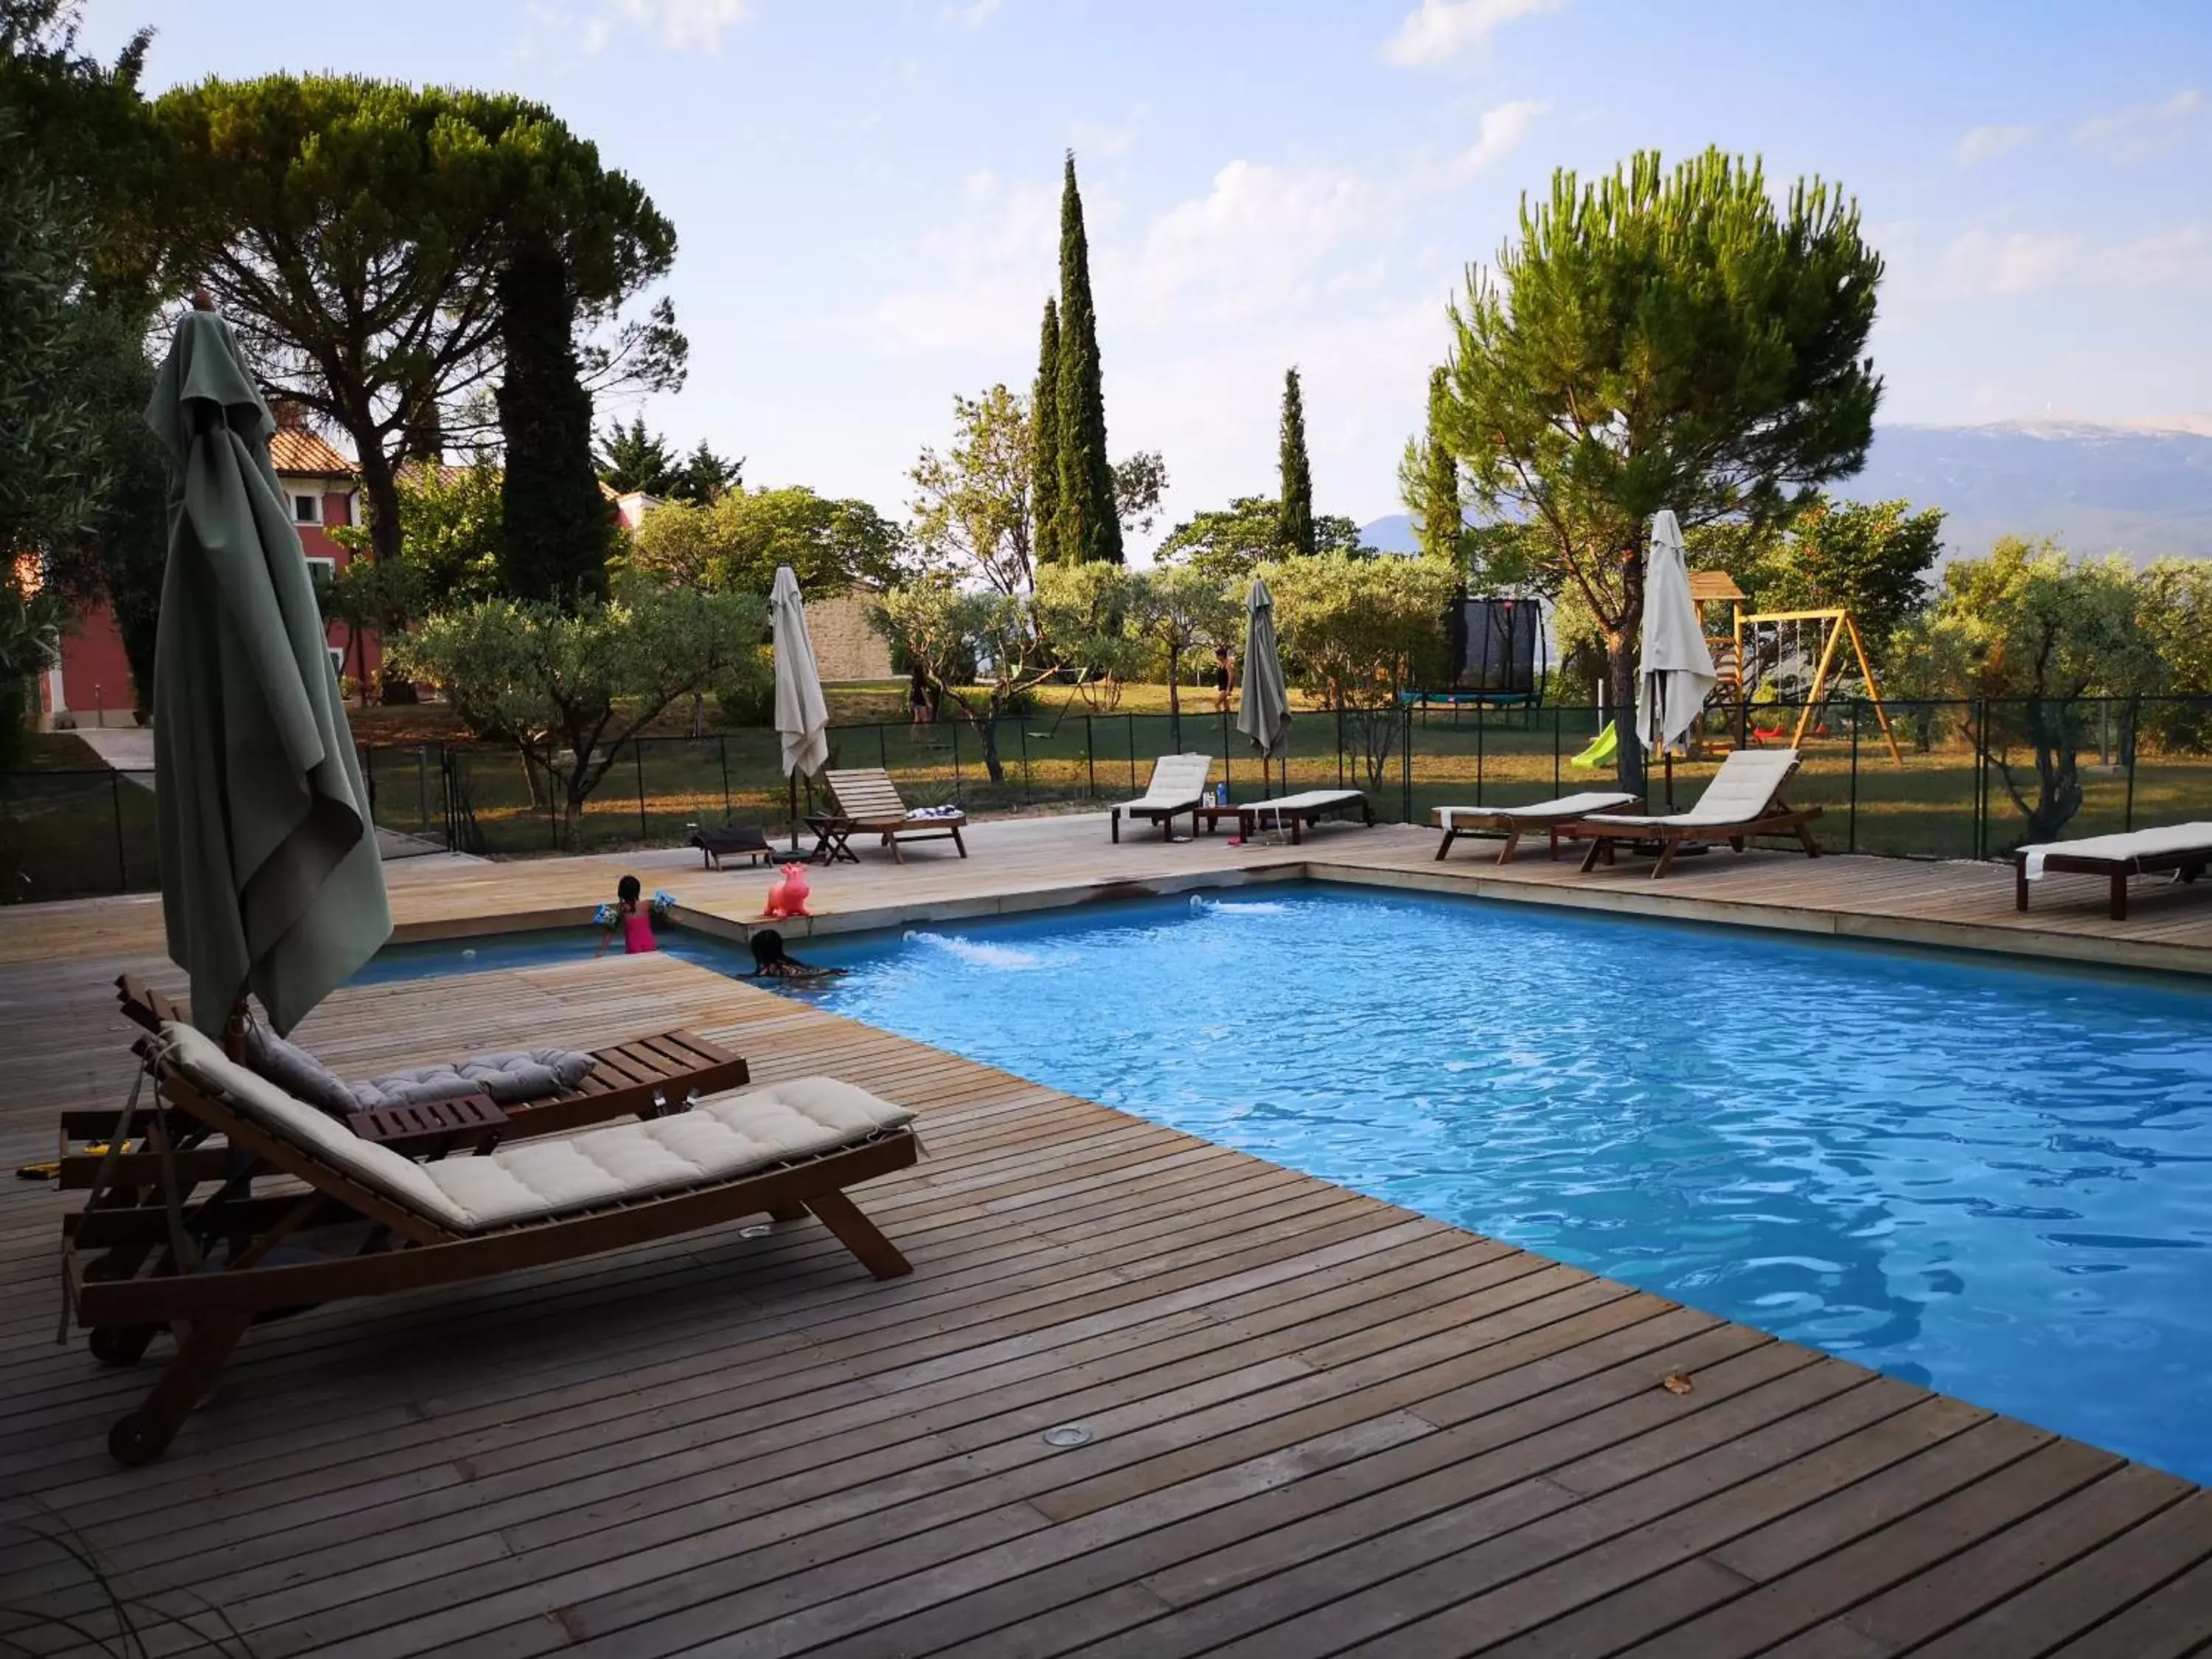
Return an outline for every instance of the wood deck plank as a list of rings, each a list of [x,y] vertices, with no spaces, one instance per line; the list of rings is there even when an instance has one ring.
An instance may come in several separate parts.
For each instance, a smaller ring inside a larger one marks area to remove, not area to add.
[[[2212,1506],[2182,1483],[1710,1317],[666,957],[559,963],[483,975],[469,996],[404,981],[339,992],[301,1032],[343,1072],[528,1043],[604,1048],[676,1027],[747,1058],[757,1082],[827,1071],[918,1108],[931,1158],[855,1194],[917,1267],[893,1285],[872,1282],[811,1221],[748,1241],[726,1230],[455,1291],[315,1311],[249,1334],[222,1387],[161,1464],[118,1470],[100,1437],[146,1382],[52,1345],[53,1226],[72,1200],[26,1186],[0,1213],[0,1519],[31,1495],[76,1520],[126,1570],[209,1594],[267,1656],[670,1655],[706,1644],[763,1654],[1189,1655],[1509,1650],[1728,1659],[1789,1643],[1805,1653],[2011,1654],[2026,1640],[2090,1656],[2181,1654],[2212,1638]],[[966,862],[925,848],[821,873],[817,929],[995,914],[1108,894],[1315,873],[1516,900],[2212,971],[2212,904],[2146,888],[2124,925],[2103,920],[2099,884],[2050,884],[2021,919],[2002,870],[1754,854],[1686,860],[1658,884],[1632,863],[1583,880],[1568,863],[1433,862],[1431,832],[1325,830],[1300,849],[1106,842],[1103,822],[976,826]],[[58,1109],[119,1108],[131,1069],[111,980],[126,966],[165,989],[158,905],[138,898],[0,913],[0,1041],[12,1054],[0,1149],[36,1155]],[[620,873],[608,860],[491,866],[432,860],[392,872],[395,915],[425,934],[580,917]],[[708,927],[740,923],[758,890],[674,872],[662,878]],[[82,1609],[91,1597],[56,1564],[6,1562],[0,1589]],[[1097,1436],[1073,1452],[1044,1447],[1042,1429],[1073,1419]],[[1656,1386],[1674,1370],[1695,1375],[1686,1399]]]

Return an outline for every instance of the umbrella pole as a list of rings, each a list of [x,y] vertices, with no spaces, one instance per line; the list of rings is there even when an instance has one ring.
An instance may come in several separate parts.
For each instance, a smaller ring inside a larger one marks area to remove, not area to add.
[[[794,771],[787,775],[788,809],[791,839],[791,851],[795,855],[799,850],[797,799],[798,793],[797,775]]]

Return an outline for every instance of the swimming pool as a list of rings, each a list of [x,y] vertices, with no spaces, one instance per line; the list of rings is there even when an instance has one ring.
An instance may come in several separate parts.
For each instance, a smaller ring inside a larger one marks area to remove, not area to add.
[[[2212,994],[2190,986],[1512,906],[1304,884],[801,944],[803,956],[854,971],[808,997],[826,1007],[2200,1479],[2212,1478],[2207,1379],[2212,1376]],[[713,945],[687,953],[740,972],[739,954]]]

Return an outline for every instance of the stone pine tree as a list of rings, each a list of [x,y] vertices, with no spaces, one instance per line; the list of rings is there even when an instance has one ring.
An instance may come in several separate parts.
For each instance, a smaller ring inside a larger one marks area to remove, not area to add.
[[[1030,410],[1030,444],[1032,458],[1030,497],[1033,560],[1037,566],[1060,562],[1059,542],[1060,404],[1059,395],[1060,331],[1056,304],[1049,296],[1044,305],[1040,335],[1039,363]]]
[[[1122,562],[1123,556],[1112,467],[1108,458],[1100,356],[1087,260],[1087,246],[1073,151],[1066,155],[1062,207],[1057,386],[1058,493],[1053,535],[1059,559],[1063,562]]]
[[[1464,301],[1452,307],[1454,341],[1439,427],[1485,514],[1518,524],[1542,572],[1583,600],[1606,641],[1612,707],[1633,707],[1649,519],[1670,507],[1686,529],[1726,520],[1758,526],[1791,516],[1826,483],[1863,467],[1882,386],[1865,353],[1883,262],[1862,237],[1857,204],[1824,180],[1800,180],[1784,196],[1770,192],[1760,165],[1711,150],[1669,171],[1649,151],[1593,183],[1559,170],[1547,196],[1522,204],[1518,237],[1501,249],[1494,278],[1474,269]],[[1621,787],[1643,793],[1644,757],[1624,721],[1618,746]]]
[[[1401,466],[1401,489],[1417,539],[1424,556],[1452,562],[1459,562],[1464,549],[1465,528],[1458,464],[1449,445],[1438,434],[1449,397],[1446,371],[1440,368],[1431,372],[1426,432],[1419,440],[1409,440]]]
[[[1307,450],[1300,380],[1297,368],[1286,370],[1282,406],[1279,441],[1279,489],[1277,509],[1277,539],[1285,556],[1312,556],[1316,550],[1310,461]]]
[[[515,238],[499,282],[500,330],[506,368],[495,397],[505,452],[500,577],[512,597],[554,602],[568,608],[605,595],[613,530],[593,460],[591,395],[582,384],[574,339],[576,301],[562,249],[549,236],[526,234]]]

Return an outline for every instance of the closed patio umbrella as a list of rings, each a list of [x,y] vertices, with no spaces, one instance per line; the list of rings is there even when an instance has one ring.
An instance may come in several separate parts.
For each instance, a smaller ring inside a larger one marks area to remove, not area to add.
[[[769,595],[775,680],[775,723],[780,738],[781,767],[787,777],[793,851],[798,848],[797,787],[799,775],[813,774],[826,763],[830,749],[827,735],[829,719],[799,585],[791,567],[778,567]]]
[[[373,818],[301,544],[268,455],[273,422],[227,325],[212,309],[194,308],[180,322],[146,416],[170,460],[169,535],[154,671],[155,756],[162,896],[169,955],[190,975],[193,1024],[218,1036],[248,991],[258,997],[281,1034],[363,964],[389,937],[391,924]]]
[[[1698,605],[1691,595],[1682,536],[1674,512],[1663,509],[1655,515],[1646,557],[1644,606],[1641,639],[1635,731],[1646,754],[1664,753],[1688,732],[1717,678],[1704,635]]]
[[[1265,792],[1265,761],[1280,757],[1285,759],[1285,785],[1287,789],[1287,749],[1293,715],[1289,708],[1285,679],[1279,660],[1272,597],[1262,578],[1255,577],[1249,593],[1243,679],[1237,729],[1249,738],[1263,760],[1263,796]]]

